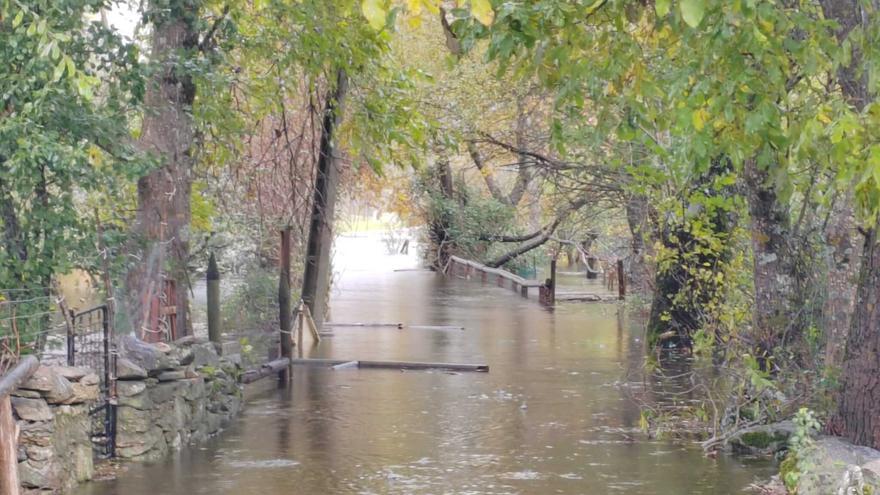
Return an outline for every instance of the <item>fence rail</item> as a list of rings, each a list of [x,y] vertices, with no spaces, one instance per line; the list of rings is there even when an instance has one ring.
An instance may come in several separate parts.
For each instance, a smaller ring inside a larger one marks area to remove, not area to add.
[[[502,269],[488,267],[480,263],[455,256],[450,256],[446,271],[447,274],[462,276],[469,279],[479,273],[483,282],[488,282],[490,277],[494,277],[496,282],[500,286],[504,286],[506,281],[512,290],[519,291],[523,297],[528,297],[528,292],[530,288],[538,288],[542,286],[542,282],[535,280],[529,280]]]

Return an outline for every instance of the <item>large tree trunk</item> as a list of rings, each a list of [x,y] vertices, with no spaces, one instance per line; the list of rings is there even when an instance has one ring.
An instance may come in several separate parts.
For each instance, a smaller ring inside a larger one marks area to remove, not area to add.
[[[826,253],[827,267],[826,295],[823,308],[825,336],[825,367],[830,368],[838,366],[843,355],[855,298],[858,267],[856,263],[860,254],[860,247],[854,238],[855,224],[852,193],[844,190],[835,201],[825,231],[825,242],[831,251]]]
[[[878,242],[878,230],[875,226],[866,233],[854,312],[850,331],[847,340],[841,379],[842,387],[838,401],[838,412],[831,429],[858,444],[880,449],[880,416],[876,413],[880,402],[880,331],[880,242]]]
[[[829,429],[848,438],[856,444],[880,448],[880,417],[876,412],[880,402],[880,295],[880,248],[877,237],[878,226],[876,222],[864,233],[865,237],[853,312],[846,344],[837,414],[829,424]],[[874,0],[872,9],[859,0],[822,0],[821,4],[826,18],[835,20],[838,25],[836,36],[842,43],[855,28],[869,26],[880,7],[880,2]],[[863,111],[872,98],[868,83],[868,72],[864,67],[863,52],[857,47],[853,47],[848,65],[841,67],[837,74],[838,83],[844,95],[857,111]]]
[[[140,144],[142,149],[156,156],[162,165],[138,181],[138,209],[134,231],[142,245],[142,255],[138,265],[128,274],[128,313],[133,329],[142,336],[155,330],[147,319],[154,299],[175,300],[178,336],[189,334],[188,297],[190,286],[187,268],[189,250],[194,131],[191,111],[196,91],[192,77],[188,74],[185,60],[198,49],[197,21],[199,12],[198,1],[172,0],[171,8],[152,1],[150,8],[156,15],[153,27],[151,58],[158,68],[148,83],[145,98],[145,109]],[[175,281],[175,294],[164,294],[163,277]]]
[[[335,139],[343,114],[343,104],[348,88],[347,76],[343,70],[339,70],[333,86],[328,92],[323,115],[319,158],[314,190],[305,271],[303,278],[302,299],[308,306],[316,325],[320,328],[327,312],[327,298],[329,294],[331,275],[331,252],[333,241],[333,224],[336,200],[340,177],[340,165]]]

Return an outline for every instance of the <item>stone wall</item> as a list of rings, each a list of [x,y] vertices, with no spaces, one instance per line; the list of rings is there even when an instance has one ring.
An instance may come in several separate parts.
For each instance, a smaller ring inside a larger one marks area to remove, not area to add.
[[[117,419],[116,454],[120,459],[141,460],[154,460],[162,458],[172,450],[193,442],[199,442],[215,434],[237,414],[241,406],[242,392],[239,382],[241,360],[235,355],[221,358],[212,343],[189,338],[179,340],[172,345],[149,344],[129,338],[121,342],[121,356],[117,362],[117,378],[116,389],[118,398]]]
[[[62,491],[91,478],[93,473],[93,455],[91,441],[91,421],[88,413],[98,396],[99,377],[87,369],[55,366],[41,366],[34,375],[12,394],[11,401],[19,432],[19,443],[18,454],[20,478],[24,491]]]
[[[241,369],[239,355],[220,356],[213,343],[192,338],[182,339],[172,344],[149,344],[130,337],[122,337],[119,342],[116,364],[116,456],[123,460],[156,460],[187,444],[201,441],[219,432],[240,411],[243,394],[240,382]],[[93,419],[89,415],[99,399],[99,377],[88,369],[57,366],[40,366],[36,373],[13,394],[11,400],[19,434],[19,473],[24,491],[65,492],[80,482],[90,480],[94,473],[94,450],[92,444]]]

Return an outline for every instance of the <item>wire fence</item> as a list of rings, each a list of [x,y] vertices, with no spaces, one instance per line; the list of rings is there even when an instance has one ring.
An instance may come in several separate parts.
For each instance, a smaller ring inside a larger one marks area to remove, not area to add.
[[[36,355],[41,359],[62,361],[66,351],[65,339],[66,325],[60,310],[59,297],[51,288],[38,287],[34,288],[16,288],[0,289],[0,374],[15,364],[22,355]]]

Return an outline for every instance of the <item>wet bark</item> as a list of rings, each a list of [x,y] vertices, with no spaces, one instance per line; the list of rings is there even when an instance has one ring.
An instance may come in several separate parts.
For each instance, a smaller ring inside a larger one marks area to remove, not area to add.
[[[329,294],[331,275],[331,252],[333,241],[333,224],[336,200],[340,179],[340,164],[336,142],[336,132],[341,122],[345,98],[348,90],[348,80],[345,71],[339,70],[333,86],[328,92],[323,113],[318,168],[315,179],[305,271],[303,278],[302,299],[309,308],[316,326],[320,329],[327,313],[327,298]]]
[[[188,307],[190,285],[187,267],[189,252],[191,209],[190,203],[192,180],[194,132],[192,108],[196,93],[195,85],[181,57],[192,57],[199,47],[197,23],[199,11],[198,2],[174,1],[173,9],[151,1],[150,10],[155,14],[151,44],[151,58],[157,65],[156,71],[148,82],[145,97],[145,110],[139,146],[159,159],[160,166],[138,181],[138,209],[133,231],[141,246],[140,260],[127,277],[128,314],[133,329],[143,336],[148,329],[149,306],[154,298],[171,299],[172,295],[163,294],[163,278],[174,279],[178,336],[190,334]]]

